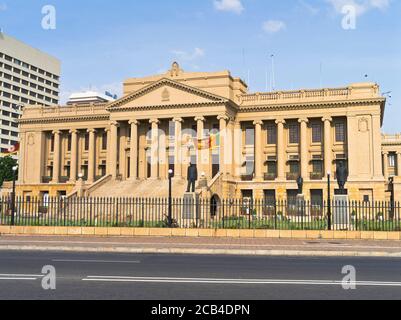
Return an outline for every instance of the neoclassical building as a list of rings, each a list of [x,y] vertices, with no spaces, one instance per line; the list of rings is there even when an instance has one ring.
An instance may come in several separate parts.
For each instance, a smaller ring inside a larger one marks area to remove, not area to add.
[[[257,199],[284,200],[296,197],[297,191],[296,179],[300,176],[304,179],[304,193],[307,200],[320,201],[327,198],[327,172],[333,180],[331,193],[336,188],[335,177],[336,166],[342,161],[350,171],[347,187],[350,200],[388,200],[388,179],[393,176],[398,196],[401,197],[401,136],[383,136],[381,132],[386,100],[380,93],[378,85],[371,83],[356,83],[343,88],[249,93],[246,83],[227,72],[184,72],[175,62],[166,74],[125,80],[124,85],[124,97],[111,103],[45,107],[37,105],[27,106],[20,120],[21,143],[18,191],[24,196],[53,195],[73,195],[82,191],[89,196],[167,197],[168,169],[173,170],[173,195],[180,198],[185,191],[187,167],[191,162],[197,164],[200,177],[199,192],[208,197],[231,198],[251,197]]]

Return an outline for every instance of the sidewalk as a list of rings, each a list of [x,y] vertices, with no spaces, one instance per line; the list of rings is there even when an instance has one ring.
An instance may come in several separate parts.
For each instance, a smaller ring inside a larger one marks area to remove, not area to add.
[[[54,251],[93,252],[130,253],[188,254],[249,255],[274,256],[339,256],[382,257],[401,257],[401,241],[353,240],[303,240],[281,239],[211,238],[171,237],[99,237],[93,236],[89,237],[75,236],[8,236],[2,235],[0,239],[0,250]]]

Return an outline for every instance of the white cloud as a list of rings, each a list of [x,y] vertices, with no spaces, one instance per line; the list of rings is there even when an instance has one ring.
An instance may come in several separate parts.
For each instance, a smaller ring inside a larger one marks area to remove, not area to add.
[[[205,55],[205,51],[203,49],[196,47],[192,53],[190,52],[179,50],[172,50],[171,52],[181,60],[188,61],[192,61],[202,57]]]
[[[217,10],[222,11],[226,11],[233,12],[237,14],[241,14],[243,12],[244,8],[241,2],[241,0],[214,0],[214,5]]]
[[[268,33],[273,34],[271,33],[276,33],[286,28],[286,24],[282,21],[278,20],[268,20],[263,23],[263,30]]]
[[[390,5],[391,0],[326,0],[334,9],[337,13],[341,14],[344,6],[355,6],[357,15],[362,15],[369,11],[373,9],[378,9],[383,10],[387,9]]]
[[[319,8],[312,5],[308,2],[303,0],[298,0],[298,3],[312,15],[317,15],[320,11],[320,9]]]

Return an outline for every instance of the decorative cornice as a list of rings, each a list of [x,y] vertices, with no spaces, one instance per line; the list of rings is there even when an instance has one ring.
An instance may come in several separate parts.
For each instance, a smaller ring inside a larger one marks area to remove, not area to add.
[[[383,100],[379,98],[373,99],[354,100],[334,101],[325,101],[297,103],[280,104],[264,105],[260,105],[240,106],[239,113],[255,112],[262,111],[285,111],[289,110],[312,109],[317,109],[326,107],[335,108],[343,107],[345,105],[350,105],[354,106],[370,104],[369,105],[375,104],[379,104],[383,103]]]
[[[135,111],[161,110],[166,110],[174,108],[175,109],[186,109],[190,107],[195,107],[216,106],[224,106],[225,102],[221,101],[217,101],[215,102],[204,102],[188,103],[178,104],[158,105],[136,106],[126,106],[108,110],[108,111],[112,113],[116,112]]]
[[[41,124],[60,123],[80,122],[85,121],[98,121],[107,120],[111,119],[109,114],[107,115],[87,115],[68,117],[43,118],[19,119],[18,123],[21,124],[38,124],[43,123]]]

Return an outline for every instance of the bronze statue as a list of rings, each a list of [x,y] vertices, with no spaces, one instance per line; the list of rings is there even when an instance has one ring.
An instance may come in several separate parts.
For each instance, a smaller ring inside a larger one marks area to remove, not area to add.
[[[341,194],[344,194],[345,192],[345,185],[347,182],[348,177],[348,173],[343,161],[340,161],[338,164],[336,172],[336,175],[339,188]]]
[[[303,188],[304,180],[300,175],[297,180],[298,189],[298,193],[299,195],[303,194]]]
[[[195,164],[190,163],[190,165],[188,168],[187,176],[188,182],[187,191],[188,193],[191,192],[191,186],[192,188],[192,192],[195,192],[195,188],[196,182],[198,179],[198,173],[197,168]]]

